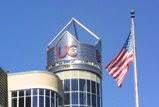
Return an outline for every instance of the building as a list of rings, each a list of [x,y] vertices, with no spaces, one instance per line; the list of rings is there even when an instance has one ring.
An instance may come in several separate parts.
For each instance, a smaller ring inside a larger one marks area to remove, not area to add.
[[[7,86],[8,82],[7,77],[7,72],[1,68],[0,69],[0,107],[7,107],[8,103],[8,84]]]
[[[75,19],[73,17],[69,22],[56,36],[48,45],[47,52],[47,62],[46,71],[30,71],[24,72],[8,73],[3,70],[1,70],[0,74],[3,82],[0,82],[0,89],[3,89],[3,94],[4,98],[0,97],[0,103],[2,107],[18,107],[102,107],[102,77],[101,68],[102,70],[101,63],[101,42],[100,38]],[[83,36],[87,36],[88,37],[80,38]]]

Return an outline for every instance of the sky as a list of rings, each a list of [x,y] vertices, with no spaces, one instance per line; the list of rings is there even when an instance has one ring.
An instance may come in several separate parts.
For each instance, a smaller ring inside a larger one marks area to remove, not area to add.
[[[139,90],[139,97],[140,107],[158,107],[159,105],[158,98],[159,100],[159,87],[158,83],[159,79],[159,74],[158,70],[159,62],[158,64],[159,56],[159,41],[158,43],[159,37],[159,16],[158,12],[159,8],[159,0],[24,0],[1,0],[0,3],[0,67],[8,70],[12,72],[17,72],[31,70],[35,70],[45,69],[46,65],[46,49],[47,45],[72,17],[74,17],[84,24],[87,27],[98,35],[102,39],[103,77],[103,107],[134,107],[134,96],[133,73],[133,69],[132,65],[125,80],[122,88],[117,88],[115,81],[109,76],[104,68],[114,56],[118,53],[126,39],[129,33],[130,29],[130,15],[129,13],[131,9],[136,9],[135,28],[136,37],[137,59],[138,72]]]

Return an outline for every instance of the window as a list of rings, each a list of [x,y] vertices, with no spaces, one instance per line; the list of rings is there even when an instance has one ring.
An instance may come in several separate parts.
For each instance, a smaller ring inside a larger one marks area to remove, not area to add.
[[[13,98],[12,101],[12,107],[17,107],[17,98]]]
[[[90,92],[90,80],[87,80],[87,92]]]
[[[61,97],[57,97],[59,98],[59,106],[62,107],[62,103],[63,105],[62,101],[63,102]]]
[[[78,89],[78,80],[76,79],[72,79],[71,82],[72,82],[71,85],[72,91],[77,91]]]
[[[64,93],[64,104],[68,105],[69,103],[70,105],[70,93]]]
[[[101,94],[100,93],[99,89],[100,90],[99,88],[99,84],[97,82],[97,95]]]
[[[50,107],[50,90],[45,90],[45,98],[46,104],[45,102],[45,107]]]
[[[46,103],[45,104],[46,106],[44,107],[50,107],[50,98],[49,97],[45,97]]]
[[[64,107],[100,107],[101,105],[101,99],[100,92],[101,88],[100,84],[96,82],[91,80],[81,79],[67,79],[63,81],[64,85]],[[71,83],[71,90],[69,90],[70,85]]]
[[[19,107],[24,107],[24,98],[19,98]]]
[[[57,94],[55,94],[56,98],[56,107],[59,107],[59,99]]]
[[[24,91],[22,90],[23,91],[19,91],[19,96],[24,96]]]
[[[72,95],[72,99],[71,97],[72,101],[72,104],[78,104],[78,93],[77,92],[73,92]]]
[[[91,81],[91,84],[92,88],[91,86],[92,92],[93,93],[95,94],[96,92],[96,86],[94,81]]]
[[[31,97],[26,97],[26,107],[31,107]]]
[[[50,96],[50,90],[46,90],[46,96]]]
[[[92,107],[96,107],[96,96],[94,95],[92,95]]]
[[[44,107],[44,96],[39,96],[39,107]]]
[[[43,89],[39,89],[39,95],[44,95],[44,90]]]
[[[17,92],[12,92],[12,97],[17,97]]]
[[[58,94],[55,92],[51,90],[45,89],[27,89],[25,90],[14,91],[11,93],[12,97],[12,107],[17,107],[17,105],[19,105],[19,107],[37,107],[39,105],[39,107],[61,107],[62,105],[62,97]],[[56,95],[56,101],[54,98]],[[18,104],[17,103],[18,101]],[[39,101],[39,104],[38,103]]]
[[[37,95],[37,89],[33,89],[33,95]],[[29,91],[28,93],[30,93]]]
[[[80,96],[80,104],[82,105],[86,105],[86,93],[82,93],[81,91]]]
[[[31,90],[26,90],[26,96],[31,96]]]
[[[33,107],[37,107],[37,96],[33,96]]]
[[[86,81],[84,79],[80,79],[79,83],[80,81],[79,85],[80,87],[80,91],[86,91]]]
[[[64,80],[64,91],[70,91],[70,80]]]
[[[54,98],[54,94],[55,94],[52,90],[51,92],[51,98]]]
[[[91,104],[91,98],[90,95],[91,97],[90,93],[87,93],[87,105],[90,106]]]
[[[51,98],[51,107],[54,107],[55,103],[54,105],[54,98]]]
[[[99,99],[97,99],[98,107],[100,107],[100,100],[101,102],[100,97],[96,97]]]

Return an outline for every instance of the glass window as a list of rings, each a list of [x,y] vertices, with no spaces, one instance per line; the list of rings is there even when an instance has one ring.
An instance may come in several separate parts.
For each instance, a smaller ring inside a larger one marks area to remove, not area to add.
[[[39,96],[39,107],[44,107],[44,97],[43,96]]]
[[[84,79],[80,79],[79,83],[80,85],[80,91],[86,91],[86,81]]]
[[[91,86],[92,92],[93,93],[95,94],[96,92],[96,86],[94,81],[91,81],[91,84],[92,88]]]
[[[87,105],[90,106],[91,104],[91,100],[90,93],[87,93]]]
[[[64,103],[65,105],[70,104],[70,93],[64,93]]]
[[[33,95],[37,95],[37,89],[33,89]]]
[[[59,97],[59,106],[62,107],[62,97]]]
[[[72,95],[72,104],[78,104],[78,92],[73,92]]]
[[[97,82],[97,93],[98,97],[100,94],[99,89],[100,91],[99,87],[99,84]]]
[[[87,80],[87,92],[90,92],[90,80]]]
[[[77,91],[78,89],[78,80],[76,79],[72,79],[71,82],[72,85],[71,86],[72,91]]]
[[[94,107],[98,106],[100,107],[100,105],[102,103],[97,101],[101,99],[98,99],[97,97],[101,98],[100,97],[100,84],[95,82],[95,81],[88,80],[84,79],[71,79],[71,80],[65,80],[64,83],[64,106],[67,107],[74,107],[79,106],[77,107],[81,107],[85,106],[83,107],[89,106]],[[71,81],[71,89],[70,91],[68,86],[70,86],[70,81]],[[69,99],[70,97],[70,101]],[[71,105],[70,103],[71,101]],[[101,103],[99,104],[97,103]],[[67,84],[69,85],[66,85]]]
[[[17,107],[17,98],[13,98],[12,101],[12,107]]]
[[[21,90],[13,92],[12,93],[12,99],[11,101],[12,107],[17,107],[17,105],[19,105],[19,107],[32,107],[30,106],[34,107],[37,107],[39,105],[39,107],[50,107],[50,103],[51,105],[51,107],[62,107],[63,101],[62,102],[62,97],[55,92],[47,89],[29,89],[31,90]],[[67,100],[66,102],[69,104],[70,104],[70,94],[68,94],[65,96]],[[17,97],[17,92],[19,92],[19,96],[17,100],[17,98],[15,98],[15,96]],[[31,96],[31,91],[33,92],[33,96]],[[24,95],[24,92],[26,92],[26,96],[25,96]],[[39,92],[39,97],[38,99],[38,95],[37,97],[38,93]],[[26,98],[25,99],[24,101],[24,97]],[[52,96],[49,95],[51,94]],[[36,90],[40,90],[38,91]],[[45,98],[44,96],[45,94]],[[56,102],[55,100],[56,98]],[[18,100],[18,104],[17,103]],[[38,103],[39,101],[39,104]]]
[[[57,94],[55,92],[56,98],[56,107],[58,107],[58,99],[59,101]]]
[[[31,107],[31,97],[26,97],[26,107]]]
[[[100,107],[100,97],[96,97],[98,98],[97,103],[98,103],[98,107]]]
[[[64,91],[70,91],[70,80],[64,80]]]
[[[51,107],[54,107],[54,98],[51,98]]]
[[[20,98],[19,99],[19,107],[24,107],[24,97]]]
[[[31,94],[31,90],[26,90],[26,96],[30,96]]]
[[[46,103],[45,104],[46,106],[44,107],[50,107],[50,98],[49,97],[45,97]]]
[[[37,107],[37,96],[33,96],[33,107]]]
[[[47,90],[44,92],[46,92],[46,96],[50,96],[50,90],[45,89]]]
[[[22,90],[20,91],[19,92],[19,96],[24,96],[24,91]]]
[[[44,95],[44,89],[39,89],[39,95]]]
[[[96,96],[94,95],[92,95],[92,107],[96,107]]]
[[[54,93],[55,92],[51,91],[51,98],[54,98]]]
[[[17,97],[17,92],[12,92],[12,97]]]
[[[80,93],[80,104],[85,105],[86,105],[86,93]]]

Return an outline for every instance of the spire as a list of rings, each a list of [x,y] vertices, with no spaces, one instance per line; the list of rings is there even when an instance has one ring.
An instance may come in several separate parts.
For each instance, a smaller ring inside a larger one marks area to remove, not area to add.
[[[74,18],[72,17],[71,19],[63,28],[55,37],[48,45],[48,47],[51,47],[55,45],[55,43],[56,45],[59,40],[60,42],[60,38],[64,35],[62,34],[67,31],[68,32],[76,38],[78,42],[79,41],[81,43],[86,43],[94,45],[98,44],[100,42],[100,38],[94,33],[91,31],[80,22]],[[86,37],[86,38],[83,36],[89,36],[89,38]]]

